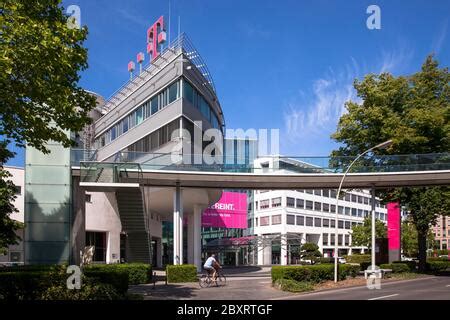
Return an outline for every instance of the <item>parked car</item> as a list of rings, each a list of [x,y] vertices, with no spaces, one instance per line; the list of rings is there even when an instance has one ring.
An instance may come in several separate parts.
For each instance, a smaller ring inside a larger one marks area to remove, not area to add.
[[[345,264],[346,263],[346,259],[342,257],[338,257],[338,262],[342,264]]]
[[[413,261],[413,258],[404,256],[402,255],[401,257],[401,261]]]

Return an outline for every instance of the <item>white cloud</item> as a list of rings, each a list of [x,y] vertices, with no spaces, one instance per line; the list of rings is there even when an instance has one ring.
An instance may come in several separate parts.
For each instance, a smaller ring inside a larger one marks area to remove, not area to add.
[[[283,116],[285,127],[281,132],[282,153],[302,155],[327,155],[335,145],[329,136],[335,131],[339,119],[345,112],[345,102],[350,100],[360,102],[353,87],[354,78],[360,78],[368,72],[388,72],[395,73],[400,71],[408,65],[414,55],[412,51],[402,45],[400,50],[392,52],[383,52],[380,59],[369,68],[363,67],[352,56],[349,63],[336,72],[331,67],[325,75],[313,81],[309,94],[301,91],[289,101],[285,105]]]
[[[448,21],[445,21],[445,22],[437,35],[434,39],[432,45],[432,51],[437,54],[440,52],[442,45],[443,45],[446,38],[447,32]]]

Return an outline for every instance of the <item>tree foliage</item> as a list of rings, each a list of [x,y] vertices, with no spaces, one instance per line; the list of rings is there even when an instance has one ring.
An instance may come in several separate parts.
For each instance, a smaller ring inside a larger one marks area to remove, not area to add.
[[[410,217],[402,222],[401,227],[401,246],[403,254],[408,257],[418,257],[418,236],[416,227]],[[434,236],[430,229],[428,233],[427,240],[428,244],[427,247],[429,248],[433,246],[434,240]]]
[[[7,150],[5,146],[6,142],[0,142],[0,250],[4,250],[8,245],[17,244],[17,240],[21,240],[20,239],[15,232],[19,228],[23,227],[22,224],[10,218],[10,214],[14,213],[19,211],[14,207],[13,203],[16,198],[15,191],[15,186],[11,180],[8,179],[12,176],[3,166],[8,159],[13,156],[13,153]]]
[[[331,137],[343,145],[332,152],[332,156],[354,156],[386,140],[394,141],[387,149],[376,151],[386,154],[405,154],[448,153],[450,148],[450,75],[447,68],[440,68],[433,55],[429,55],[423,64],[420,71],[412,75],[395,77],[389,73],[369,74],[362,80],[355,80],[354,85],[360,101],[348,101],[345,106],[348,112],[340,118],[337,130]],[[448,188],[434,187],[427,188],[400,188],[393,190],[388,190],[381,194],[385,201],[398,201],[410,211],[418,232],[419,241],[419,268],[424,271],[426,255],[426,239],[429,226],[434,222],[438,214],[449,214],[445,200],[448,196]],[[364,161],[371,164],[370,153]],[[404,166],[410,163],[397,163]]]
[[[366,247],[371,248],[372,222],[370,217],[366,217],[362,225],[356,225],[352,226],[352,246],[362,246]],[[375,221],[375,230],[376,238],[386,238],[387,233],[387,229],[385,224],[381,220],[377,219]]]
[[[80,78],[79,71],[87,69],[87,50],[82,45],[87,36],[87,28],[68,28],[67,19],[59,0],[3,0],[0,12],[1,39],[0,44],[0,113],[0,135],[12,140],[19,146],[24,146],[25,143],[47,153],[44,143],[49,140],[60,142],[67,147],[74,144],[66,134],[63,130],[80,131],[90,120],[87,113],[95,106],[95,99],[77,84]],[[49,126],[53,122],[56,126]]]
[[[317,258],[323,257],[319,249],[318,245],[317,245],[313,243],[304,243],[300,248],[300,255],[301,259],[306,260],[310,260],[313,265],[317,260]]]

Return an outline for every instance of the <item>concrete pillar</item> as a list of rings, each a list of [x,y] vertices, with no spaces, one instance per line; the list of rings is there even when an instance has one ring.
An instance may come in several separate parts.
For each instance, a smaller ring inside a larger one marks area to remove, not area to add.
[[[175,190],[174,197],[174,201],[173,224],[173,262],[175,265],[179,264],[183,264],[183,215],[182,196],[182,192],[181,188],[178,184]]]
[[[202,206],[198,205],[194,205],[193,219],[193,255],[194,263],[197,267],[197,269],[199,272],[202,270],[201,249],[202,249],[201,244],[201,219],[203,208]]]
[[[160,268],[162,267],[162,243],[161,238],[157,238],[156,241],[156,259],[157,267]]]
[[[257,264],[260,265],[264,265],[264,246],[266,245],[264,241],[263,240],[262,235],[258,235],[258,236],[260,239],[258,242],[256,249],[257,251]]]
[[[187,230],[188,234],[187,241],[187,250],[188,250],[187,254],[188,254],[187,258],[188,264],[195,264],[194,259],[194,215],[190,213],[187,217]]]
[[[288,260],[287,243],[287,234],[282,234],[281,236],[280,243],[281,241],[280,259],[280,264],[283,265],[287,265]]]
[[[72,264],[79,265],[81,261],[81,257],[85,247],[86,232],[85,227],[86,216],[85,203],[85,190],[79,186],[80,181],[80,177],[73,177],[72,184],[73,209],[72,220],[72,228],[71,247],[72,249],[70,257],[70,263]]]
[[[235,266],[239,266],[239,253],[237,250],[235,253]]]

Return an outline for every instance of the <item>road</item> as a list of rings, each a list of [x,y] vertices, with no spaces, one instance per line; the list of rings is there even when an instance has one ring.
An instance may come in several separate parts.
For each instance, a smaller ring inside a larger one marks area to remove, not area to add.
[[[293,295],[286,297],[274,298],[282,300],[450,300],[450,277],[428,277],[425,278],[386,283],[381,283],[381,289],[374,289],[370,290],[364,286],[322,291],[298,295]]]

